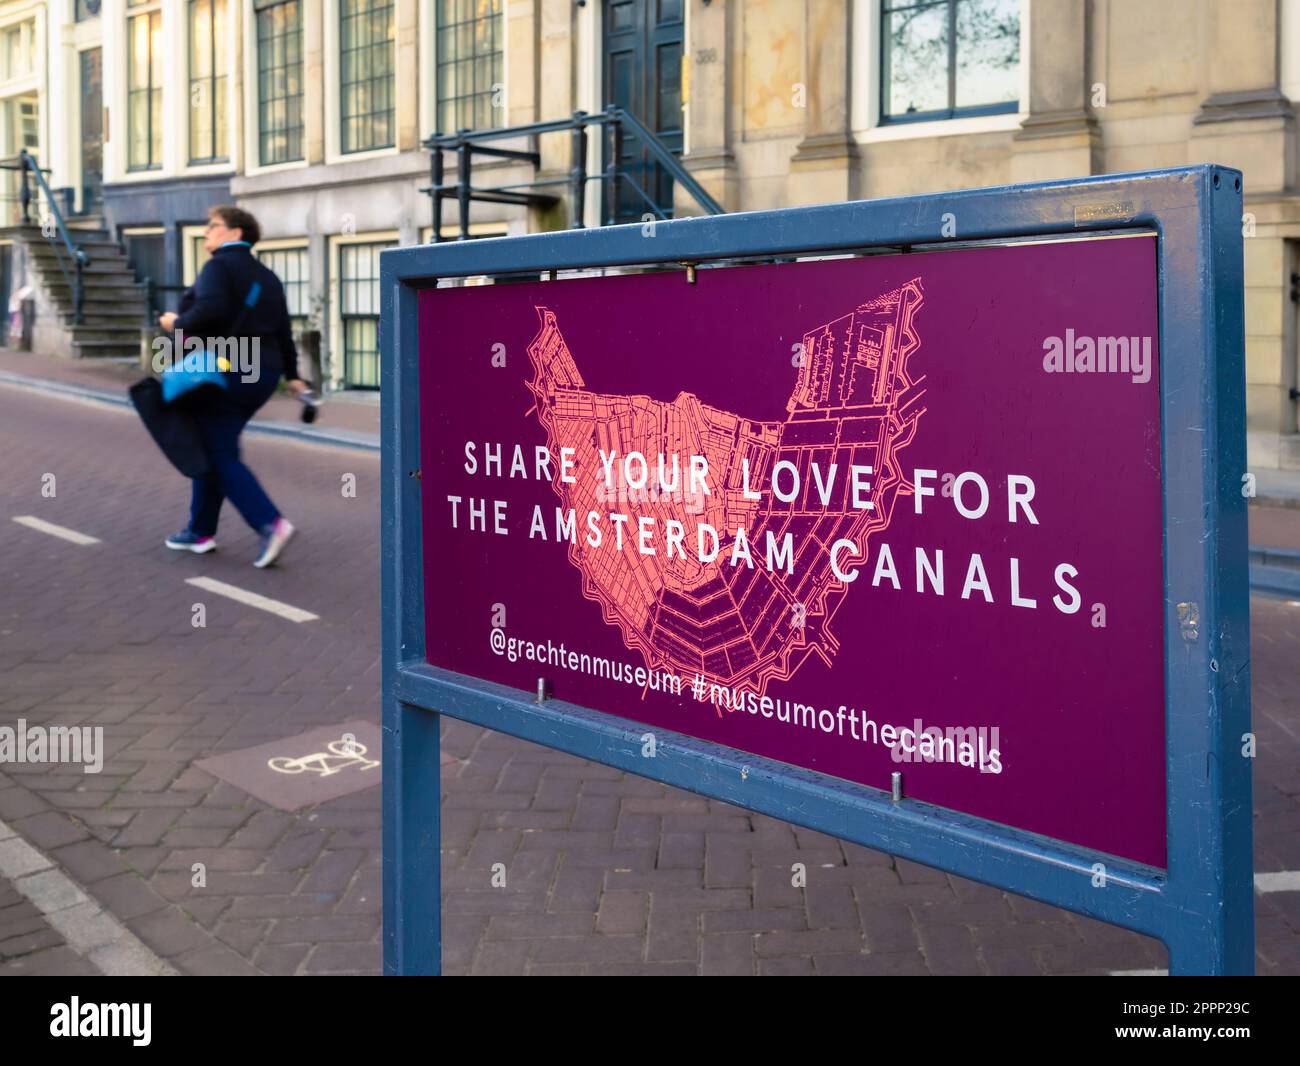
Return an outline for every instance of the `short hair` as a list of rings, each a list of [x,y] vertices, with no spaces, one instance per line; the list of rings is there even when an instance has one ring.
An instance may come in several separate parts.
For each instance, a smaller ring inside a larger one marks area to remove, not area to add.
[[[223,204],[211,207],[208,212],[208,218],[219,218],[226,227],[232,229],[239,228],[243,239],[251,245],[255,245],[260,239],[261,233],[259,224],[253,215],[246,210],[234,205]]]

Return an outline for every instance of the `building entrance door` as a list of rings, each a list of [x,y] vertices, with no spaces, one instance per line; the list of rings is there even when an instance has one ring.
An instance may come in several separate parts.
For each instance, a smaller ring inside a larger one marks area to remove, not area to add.
[[[660,138],[669,148],[679,155],[683,146],[681,72],[684,32],[684,0],[606,0],[603,7],[604,102],[625,108]],[[617,165],[632,181],[620,181],[615,216],[617,222],[634,221],[653,211],[633,182],[670,217],[672,201],[672,178],[651,158],[640,138],[624,135]],[[604,168],[609,170],[609,142],[605,142]]]
[[[101,201],[103,145],[102,56],[100,47],[80,51],[81,125],[81,170],[82,180],[80,212],[84,214],[96,211]]]

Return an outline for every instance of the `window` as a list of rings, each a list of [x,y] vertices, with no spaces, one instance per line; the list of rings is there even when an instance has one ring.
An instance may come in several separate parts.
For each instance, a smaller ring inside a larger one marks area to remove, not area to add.
[[[882,0],[882,68],[881,121],[902,121],[1012,112],[1018,108],[1020,42],[1020,0]]]
[[[151,317],[161,312],[177,310],[182,290],[175,282],[167,267],[166,229],[158,226],[140,226],[136,227],[121,227],[118,231],[118,241],[125,251],[127,260],[136,281],[145,284],[146,313]]]
[[[300,0],[259,0],[256,16],[257,49],[259,161],[263,166],[303,159],[303,102],[302,12]]]
[[[37,93],[29,93],[9,98],[3,102],[4,117],[10,130],[9,139],[4,148],[13,155],[24,148],[39,158],[39,105]],[[20,215],[19,174],[10,169],[0,181],[0,225],[18,225]]]
[[[194,277],[190,279],[189,284],[193,283],[211,256],[206,247],[206,236],[201,232],[191,237],[192,247],[191,259],[193,264]]]
[[[162,65],[161,11],[156,9],[128,16],[128,170],[159,169],[162,162]],[[142,0],[128,0],[131,7],[140,6]]]
[[[9,80],[27,77],[36,71],[35,41],[35,21],[29,20],[4,29],[2,42],[3,78]]]
[[[308,288],[308,248],[266,249],[258,253],[258,258],[279,277],[285,294],[286,302],[294,333],[299,334],[307,329],[310,316],[310,302]]]
[[[380,304],[379,261],[380,252],[393,244],[381,243],[340,245],[340,313],[342,332],[343,370],[344,386],[352,388],[379,389],[378,325]]]
[[[189,0],[189,40],[190,162],[202,164],[224,161],[228,158],[226,108],[229,35],[228,0]]]
[[[76,0],[75,7],[75,22],[81,22],[86,21],[99,15],[101,6],[101,0]]]
[[[39,134],[39,99],[34,93],[11,99],[11,128],[16,136],[17,147],[26,149],[33,154],[38,153],[40,141]]]
[[[344,153],[391,147],[395,144],[394,72],[395,33],[393,0],[340,0],[340,49],[341,149]]]
[[[498,126],[504,112],[497,94],[502,83],[502,33],[501,0],[437,0],[436,53],[438,130],[451,133],[462,128],[477,129]]]

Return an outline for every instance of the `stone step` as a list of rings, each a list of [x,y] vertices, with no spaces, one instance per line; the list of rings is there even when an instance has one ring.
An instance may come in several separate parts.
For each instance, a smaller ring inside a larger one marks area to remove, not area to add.
[[[146,309],[142,300],[134,301],[114,301],[110,304],[101,302],[84,302],[82,309],[83,323],[95,322],[106,325],[112,325],[130,323],[143,323]],[[65,318],[65,324],[71,325],[72,310],[69,308],[60,309]]]
[[[99,358],[106,357],[129,358],[138,358],[140,350],[139,340],[131,344],[113,341],[80,341],[74,340],[73,346],[80,358]]]
[[[91,241],[74,240],[74,245],[84,251],[90,259],[115,257],[119,257],[125,260],[125,254],[122,248],[116,241],[106,239]],[[37,257],[59,253],[66,255],[66,247],[59,238],[48,239],[41,237],[38,230],[35,236],[27,238],[29,251]]]
[[[123,306],[119,303],[114,303],[109,309],[96,305],[83,305],[81,326],[105,328],[137,328],[143,325],[143,303],[138,310]],[[72,326],[70,315],[65,325]]]
[[[102,258],[91,258],[82,268],[82,278],[120,275],[125,276],[135,281],[134,272],[127,261]],[[75,265],[51,255],[47,258],[33,256],[32,260],[35,266],[44,273],[59,275],[66,269],[70,275],[75,269]]]
[[[74,246],[84,251],[89,258],[118,258],[126,261],[125,251],[119,245],[111,241],[95,242],[74,242]],[[58,255],[66,256],[68,254],[66,245],[59,239],[30,238],[27,243],[32,254],[39,257]]]
[[[28,245],[28,251],[33,261],[39,266],[67,261],[71,258],[64,246],[45,243],[33,243]],[[131,269],[130,262],[119,248],[106,247],[98,250],[86,250],[88,264],[117,264],[127,269]]]
[[[143,289],[130,275],[100,274],[83,277],[83,293],[85,299],[117,300],[127,293],[137,294],[143,300]],[[57,272],[55,277],[44,276],[42,280],[51,293],[57,295],[62,294],[70,298],[71,286]]]
[[[101,342],[112,342],[122,344],[139,344],[141,329],[139,325],[132,327],[107,327],[88,325],[82,325],[70,327],[74,341],[78,343]]]
[[[124,316],[128,314],[144,314],[145,302],[142,294],[138,293],[134,296],[120,297],[99,297],[92,293],[87,295],[83,302],[83,315],[106,315],[120,313]]]

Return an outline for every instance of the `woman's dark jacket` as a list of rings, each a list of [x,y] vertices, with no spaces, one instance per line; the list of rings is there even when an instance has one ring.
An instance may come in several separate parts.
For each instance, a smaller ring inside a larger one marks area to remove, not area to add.
[[[250,248],[242,243],[218,248],[203,267],[194,285],[182,295],[175,327],[191,337],[243,337],[259,339],[260,373],[263,384],[274,381],[282,373],[286,380],[298,379],[297,353],[282,284],[276,275],[253,255]],[[246,298],[254,282],[261,283],[260,297],[238,322]]]

